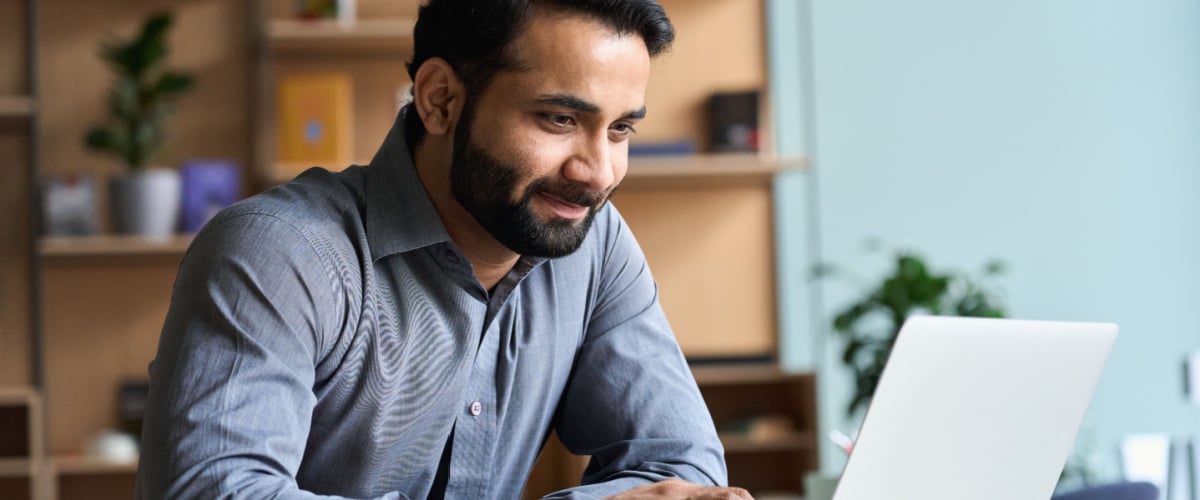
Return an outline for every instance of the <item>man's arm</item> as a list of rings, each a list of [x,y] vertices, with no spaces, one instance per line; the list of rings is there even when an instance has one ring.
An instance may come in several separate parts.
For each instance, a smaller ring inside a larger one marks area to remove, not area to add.
[[[614,209],[605,224],[609,239],[596,305],[570,381],[560,407],[557,423],[558,436],[570,452],[593,457],[583,476],[583,486],[556,493],[549,498],[596,498],[617,494],[635,487],[674,478],[701,485],[724,485],[727,480],[722,447],[714,429],[711,417],[657,300],[657,289],[638,245]]]
[[[155,361],[151,365],[151,382],[136,492],[139,498],[261,498],[306,499],[319,497],[301,490],[295,479],[305,449],[315,398],[312,390],[316,363],[322,350],[322,333],[339,329],[346,296],[337,279],[299,230],[271,215],[245,214],[216,221],[196,237],[180,268]]]

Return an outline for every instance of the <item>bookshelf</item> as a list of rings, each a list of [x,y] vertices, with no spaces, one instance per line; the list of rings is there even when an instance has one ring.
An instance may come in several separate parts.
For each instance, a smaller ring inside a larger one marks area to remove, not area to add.
[[[708,404],[726,452],[730,483],[746,488],[752,492],[784,492],[794,494],[801,492],[804,473],[819,466],[817,444],[816,380],[814,374],[787,374],[773,367],[760,365],[735,365],[712,367],[698,367],[693,370],[702,394]]]
[[[30,96],[0,96],[0,118],[24,118],[32,116],[36,108],[34,99]]]
[[[121,381],[145,379],[147,365],[153,357],[176,270],[190,238],[181,236],[156,240],[107,234],[76,238],[43,237],[36,214],[31,216],[26,241],[36,284],[29,293],[34,355],[19,358],[37,365],[20,367],[43,374],[35,385],[42,397],[41,456],[31,463],[37,477],[29,486],[0,478],[0,498],[52,500],[132,498],[136,464],[100,461],[83,454],[89,443],[101,430],[117,427],[116,399]],[[55,3],[28,1],[40,7],[39,42],[29,56],[41,62],[32,73],[40,82],[29,95],[7,85],[7,76],[0,76],[0,125],[27,122],[40,143],[29,148],[35,160],[28,176],[30,210],[35,212],[40,181],[59,175],[88,175],[96,182],[100,214],[107,205],[105,183],[120,165],[85,150],[82,139],[88,127],[106,118],[110,76],[96,50],[111,35],[131,33],[151,11],[148,5],[102,5],[84,2]],[[179,165],[182,159],[227,158],[246,165],[250,148],[247,115],[250,41],[245,28],[248,8],[245,2],[201,0],[169,6],[177,21],[172,31],[172,63],[200,75],[197,87],[181,101],[170,123],[168,144],[156,161],[162,165]],[[7,321],[0,322],[0,372],[9,373],[9,353],[26,347],[3,336]],[[7,36],[9,17],[8,3],[0,6],[0,40]],[[0,298],[10,303],[12,288],[1,282]],[[0,424],[0,442],[12,431]],[[0,45],[0,63],[9,64]],[[0,151],[14,155],[6,145],[0,142]],[[18,461],[0,467],[24,468]],[[6,219],[0,228],[14,224]]]

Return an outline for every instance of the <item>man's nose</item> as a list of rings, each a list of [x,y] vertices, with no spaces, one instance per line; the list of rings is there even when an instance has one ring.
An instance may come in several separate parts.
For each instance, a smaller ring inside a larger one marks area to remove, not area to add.
[[[585,139],[580,140],[575,153],[564,167],[564,177],[568,180],[587,185],[591,191],[606,191],[613,185],[615,178],[615,166],[613,162],[612,148],[606,133],[591,135]]]

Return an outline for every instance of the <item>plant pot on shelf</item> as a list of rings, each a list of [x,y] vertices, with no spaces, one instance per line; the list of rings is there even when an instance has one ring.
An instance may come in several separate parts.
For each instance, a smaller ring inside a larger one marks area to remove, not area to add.
[[[180,175],[176,170],[163,168],[154,168],[135,171],[110,179],[110,197],[113,221],[117,233],[162,238],[175,234],[179,217],[181,190]]]

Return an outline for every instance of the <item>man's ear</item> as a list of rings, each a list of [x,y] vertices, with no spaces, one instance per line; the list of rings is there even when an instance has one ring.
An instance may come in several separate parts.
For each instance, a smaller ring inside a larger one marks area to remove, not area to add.
[[[465,87],[457,74],[447,61],[441,58],[431,58],[423,62],[416,72],[413,91],[414,105],[425,127],[427,133],[433,135],[445,135],[453,131],[462,111],[466,95]]]

